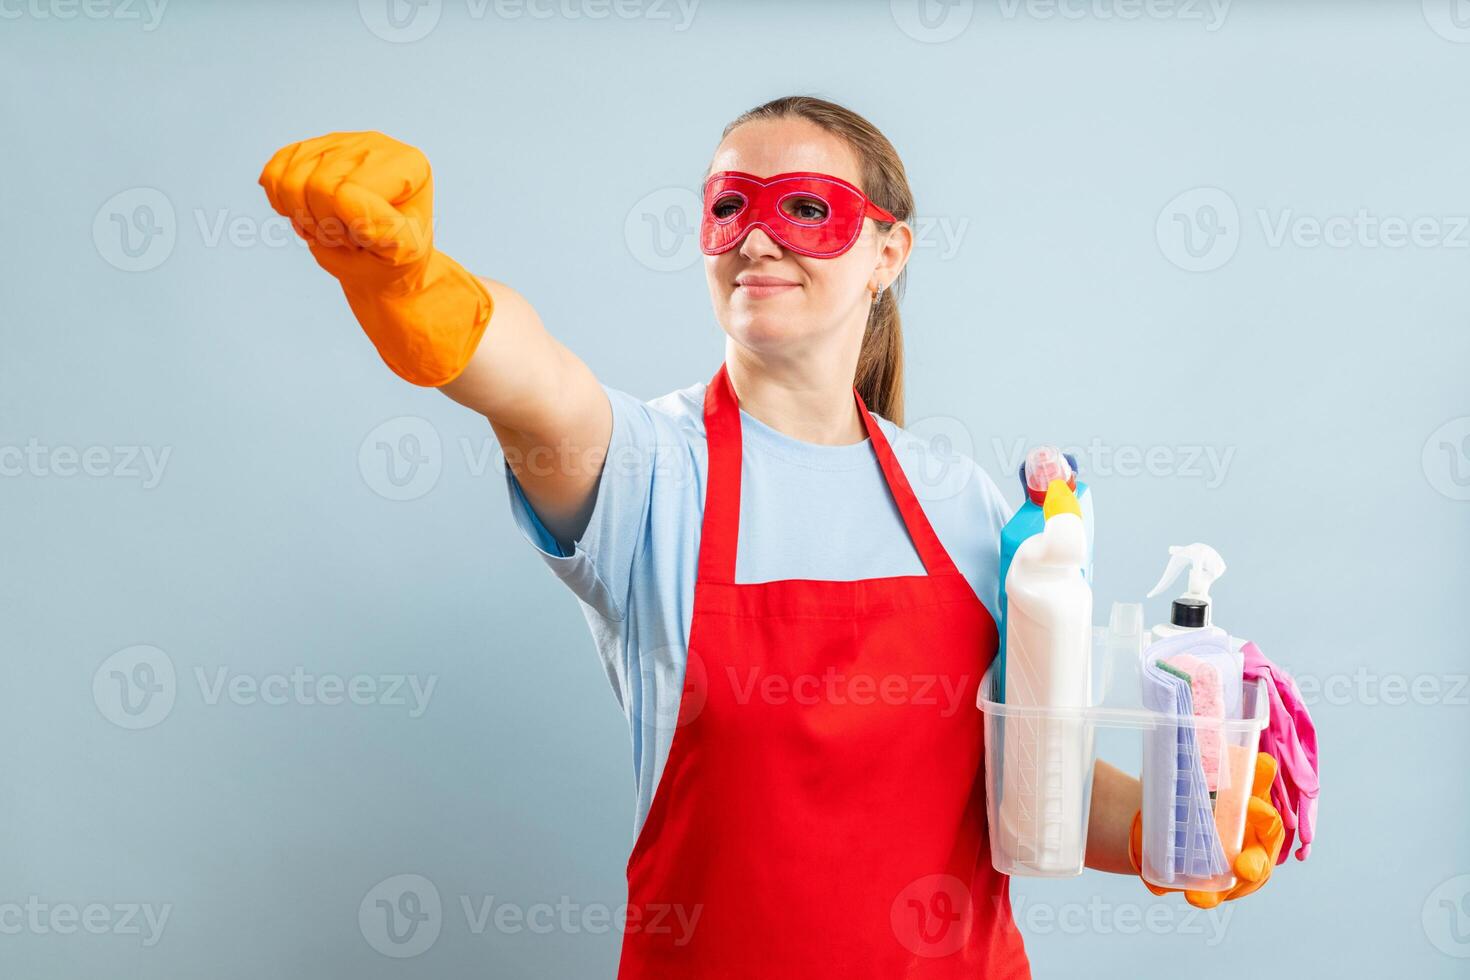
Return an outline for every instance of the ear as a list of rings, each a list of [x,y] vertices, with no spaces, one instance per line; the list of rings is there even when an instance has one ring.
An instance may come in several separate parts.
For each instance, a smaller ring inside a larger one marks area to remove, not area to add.
[[[899,221],[885,232],[879,232],[878,264],[875,268],[874,275],[875,280],[890,288],[904,269],[912,251],[914,238],[912,230],[906,222]]]

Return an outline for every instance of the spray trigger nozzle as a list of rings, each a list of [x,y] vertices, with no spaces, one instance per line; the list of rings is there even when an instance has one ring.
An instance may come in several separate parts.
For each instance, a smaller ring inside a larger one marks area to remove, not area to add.
[[[1173,546],[1169,547],[1170,561],[1157,585],[1146,596],[1151,599],[1169,587],[1185,569],[1189,570],[1188,587],[1182,598],[1196,599],[1209,603],[1209,587],[1227,570],[1223,559],[1215,549],[1203,543],[1196,543],[1186,546]]]

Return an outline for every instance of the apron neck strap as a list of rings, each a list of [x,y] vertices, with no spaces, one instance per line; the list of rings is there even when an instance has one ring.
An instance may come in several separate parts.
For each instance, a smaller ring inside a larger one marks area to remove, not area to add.
[[[742,445],[739,402],[723,363],[705,390],[704,417],[708,450],[708,469],[697,578],[712,583],[733,584],[739,530]],[[854,386],[853,393],[861,417],[885,479],[911,539],[929,575],[960,574],[932,528],[884,434]]]

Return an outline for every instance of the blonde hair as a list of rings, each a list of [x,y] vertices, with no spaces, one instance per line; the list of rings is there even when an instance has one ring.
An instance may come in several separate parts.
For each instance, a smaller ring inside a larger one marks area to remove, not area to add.
[[[914,212],[913,198],[901,159],[890,142],[873,124],[853,111],[829,101],[809,96],[789,96],[775,99],[744,112],[725,127],[722,138],[746,122],[794,117],[804,119],[845,140],[858,156],[861,169],[860,186],[866,195],[901,221],[910,221]],[[874,306],[864,334],[855,376],[855,386],[869,409],[902,427],[904,394],[903,375],[903,343],[898,302],[907,274],[902,271],[894,282],[885,285]],[[892,224],[877,221],[880,230],[887,230]]]

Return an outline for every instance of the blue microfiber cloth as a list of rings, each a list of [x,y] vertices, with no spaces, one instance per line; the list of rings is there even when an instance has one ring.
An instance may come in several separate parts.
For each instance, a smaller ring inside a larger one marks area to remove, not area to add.
[[[1188,721],[1160,721],[1146,736],[1151,742],[1153,764],[1160,770],[1147,773],[1144,804],[1151,816],[1163,817],[1149,820],[1150,835],[1144,846],[1152,854],[1165,856],[1154,868],[1165,880],[1160,884],[1170,884],[1181,878],[1195,879],[1217,877],[1229,869],[1219,837],[1195,733],[1191,682],[1172,671],[1160,668],[1158,661],[1198,646],[1201,638],[1183,635],[1155,642],[1143,654],[1142,672],[1143,702],[1149,710]]]

